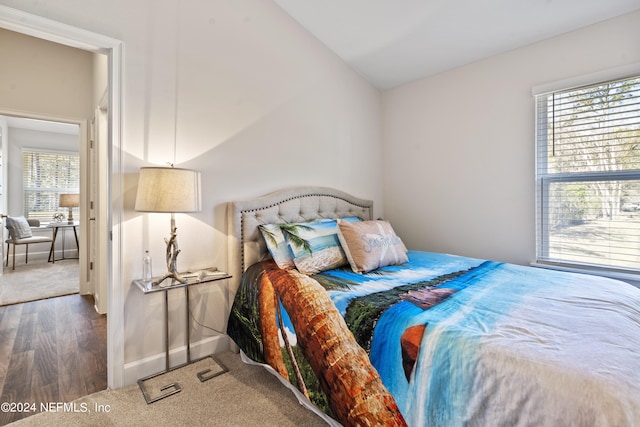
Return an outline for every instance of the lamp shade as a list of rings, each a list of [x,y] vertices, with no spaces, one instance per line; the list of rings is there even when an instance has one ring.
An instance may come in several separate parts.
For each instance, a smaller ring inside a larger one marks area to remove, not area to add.
[[[59,207],[69,207],[67,208],[79,207],[79,194],[60,194],[59,197]]]
[[[135,211],[150,212],[183,213],[201,211],[201,203],[200,172],[186,169],[162,167],[145,167],[140,169],[135,207]]]

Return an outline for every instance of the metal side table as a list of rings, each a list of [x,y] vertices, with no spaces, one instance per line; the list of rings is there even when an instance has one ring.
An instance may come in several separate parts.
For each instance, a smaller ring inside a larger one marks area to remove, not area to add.
[[[213,354],[195,360],[191,360],[190,346],[190,305],[189,290],[190,286],[214,282],[231,278],[232,276],[224,272],[213,270],[215,271],[205,269],[200,272],[192,273],[187,273],[183,275],[187,280],[185,283],[179,283],[174,280],[170,282],[166,280],[167,286],[151,285],[147,286],[142,280],[134,280],[133,282],[145,295],[158,292],[164,292],[165,330],[165,370],[140,379],[137,382],[143,394],[147,404],[149,404],[170,396],[181,391],[180,385],[176,383],[171,383],[164,386],[159,389],[164,393],[156,397],[151,398],[144,384],[146,381],[203,359],[210,358],[222,369],[214,374],[209,374],[210,368],[197,373],[199,380],[203,382],[229,371]],[[186,321],[186,343],[187,359],[186,363],[171,368],[169,356],[169,319],[168,296],[169,291],[181,288],[185,289]],[[200,274],[203,272],[207,274]]]

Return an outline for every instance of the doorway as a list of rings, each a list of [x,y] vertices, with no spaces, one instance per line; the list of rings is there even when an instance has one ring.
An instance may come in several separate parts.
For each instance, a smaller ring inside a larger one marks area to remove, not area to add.
[[[76,238],[79,230],[79,223],[75,222],[71,225],[64,221],[56,221],[57,217],[64,216],[67,209],[59,207],[61,194],[76,194],[80,191],[81,171],[80,145],[86,138],[80,138],[80,125],[14,116],[0,116],[0,145],[2,149],[0,166],[4,184],[0,193],[0,211],[11,217],[23,217],[31,221],[30,234],[36,238],[49,241],[27,245],[2,245],[2,267],[7,266],[0,277],[0,305],[16,304],[80,292],[80,259],[86,263],[86,254],[80,252],[80,248],[86,249],[86,245],[79,245]],[[80,219],[78,208],[73,208],[75,220]],[[1,228],[5,238],[9,238],[6,227]],[[56,241],[50,241],[54,235]]]
[[[96,228],[99,232],[96,244],[105,249],[104,254],[97,261],[104,269],[108,309],[107,332],[108,386],[112,388],[121,388],[124,384],[124,344],[122,331],[124,327],[124,291],[121,264],[122,256],[120,224],[123,216],[122,198],[120,196],[123,192],[123,176],[121,160],[121,135],[122,87],[121,83],[123,46],[121,41],[4,6],[0,5],[0,27],[9,30],[72,47],[108,55],[108,141],[106,167],[100,170],[98,180],[106,189],[107,204],[100,206],[100,212],[95,216]]]

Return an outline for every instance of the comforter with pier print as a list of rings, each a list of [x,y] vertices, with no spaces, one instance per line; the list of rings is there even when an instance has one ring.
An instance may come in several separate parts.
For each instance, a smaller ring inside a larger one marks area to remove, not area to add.
[[[409,251],[409,263],[386,267],[367,274],[357,274],[343,268],[307,277],[294,270],[280,270],[271,262],[258,263],[247,271],[235,299],[227,332],[247,356],[258,362],[267,363],[297,387],[312,403],[344,425],[476,426],[499,426],[534,425],[627,426],[640,425],[640,290],[625,283],[600,277],[533,268],[443,254]]]

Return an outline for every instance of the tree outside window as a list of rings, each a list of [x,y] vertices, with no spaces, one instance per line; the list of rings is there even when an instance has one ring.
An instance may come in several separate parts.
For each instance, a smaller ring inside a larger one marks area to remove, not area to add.
[[[605,82],[585,87],[536,96],[537,122],[537,193],[538,225],[537,251],[539,261],[595,265],[607,268],[640,270],[640,77]]]

